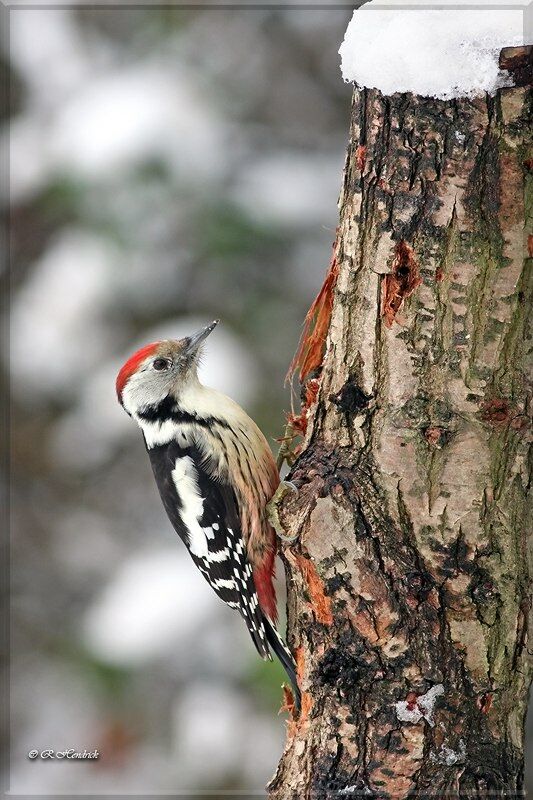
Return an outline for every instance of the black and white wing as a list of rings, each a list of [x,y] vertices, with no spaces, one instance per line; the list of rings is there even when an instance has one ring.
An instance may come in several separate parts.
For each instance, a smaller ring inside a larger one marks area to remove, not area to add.
[[[184,443],[181,447],[175,439],[168,443],[148,449],[155,478],[166,512],[173,526],[186,545],[194,561],[206,579],[221,599],[231,607],[239,610],[245,621],[259,654],[264,658],[271,659],[265,628],[265,620],[259,605],[252,572],[252,567],[248,560],[234,491],[228,484],[211,475],[206,465],[205,457],[196,444]]]

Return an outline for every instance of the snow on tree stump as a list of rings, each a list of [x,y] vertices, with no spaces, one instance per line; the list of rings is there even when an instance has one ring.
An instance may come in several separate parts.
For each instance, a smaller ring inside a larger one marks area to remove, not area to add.
[[[300,798],[521,797],[523,774],[523,726],[531,665],[527,657],[528,569],[526,554],[529,426],[531,399],[527,384],[527,328],[532,292],[533,154],[527,139],[530,127],[531,89],[522,86],[499,89],[494,96],[438,100],[406,93],[385,96],[375,89],[354,90],[350,138],[340,204],[340,220],[329,278],[330,305],[321,296],[321,324],[328,323],[325,353],[304,368],[303,446],[290,475],[299,492],[285,495],[277,510],[286,533],[297,538],[281,545],[289,580],[289,634],[297,659],[303,697],[301,717],[289,721],[285,753],[269,787],[270,797],[289,800]],[[524,73],[529,48],[501,55]]]

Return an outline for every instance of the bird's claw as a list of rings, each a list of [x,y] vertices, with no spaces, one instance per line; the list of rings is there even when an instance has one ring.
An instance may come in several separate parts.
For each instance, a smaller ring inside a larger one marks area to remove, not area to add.
[[[298,538],[298,534],[291,536],[287,536],[285,530],[279,516],[279,507],[286,495],[290,493],[294,494],[298,494],[298,487],[291,481],[282,480],[273,496],[267,505],[267,513],[269,521],[278,536],[283,542],[292,543]]]

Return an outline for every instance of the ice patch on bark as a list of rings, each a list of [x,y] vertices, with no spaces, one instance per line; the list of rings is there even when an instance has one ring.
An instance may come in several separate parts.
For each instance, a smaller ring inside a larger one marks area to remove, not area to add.
[[[451,748],[443,744],[437,753],[430,753],[430,758],[433,762],[445,765],[446,766],[452,766],[458,763],[462,763],[465,761],[466,751],[464,740],[460,740],[459,745],[459,752],[455,751]]]
[[[434,686],[424,694],[419,696],[414,700],[399,701],[395,703],[395,707],[397,718],[403,722],[410,722],[415,724],[424,719],[430,726],[434,726],[433,713],[434,707],[437,697],[444,693],[444,688],[442,683]]]

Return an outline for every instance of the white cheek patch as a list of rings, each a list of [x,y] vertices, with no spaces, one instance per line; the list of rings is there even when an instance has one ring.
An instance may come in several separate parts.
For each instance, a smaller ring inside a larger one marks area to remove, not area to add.
[[[121,397],[121,401],[124,408],[130,415],[134,415],[135,409],[135,405],[133,400],[132,383],[131,378],[130,380],[123,389]]]
[[[206,534],[199,522],[203,514],[204,506],[204,500],[199,492],[196,468],[192,459],[188,455],[176,460],[176,465],[171,474],[181,503],[180,516],[187,529],[189,538],[189,549],[196,557],[208,558],[208,544]]]
[[[149,374],[144,368],[150,359],[147,359],[141,366],[137,372],[130,377],[125,386],[122,393],[122,402],[126,410],[133,415],[138,410],[145,406],[151,406],[163,400],[168,393],[169,389],[169,385]]]

